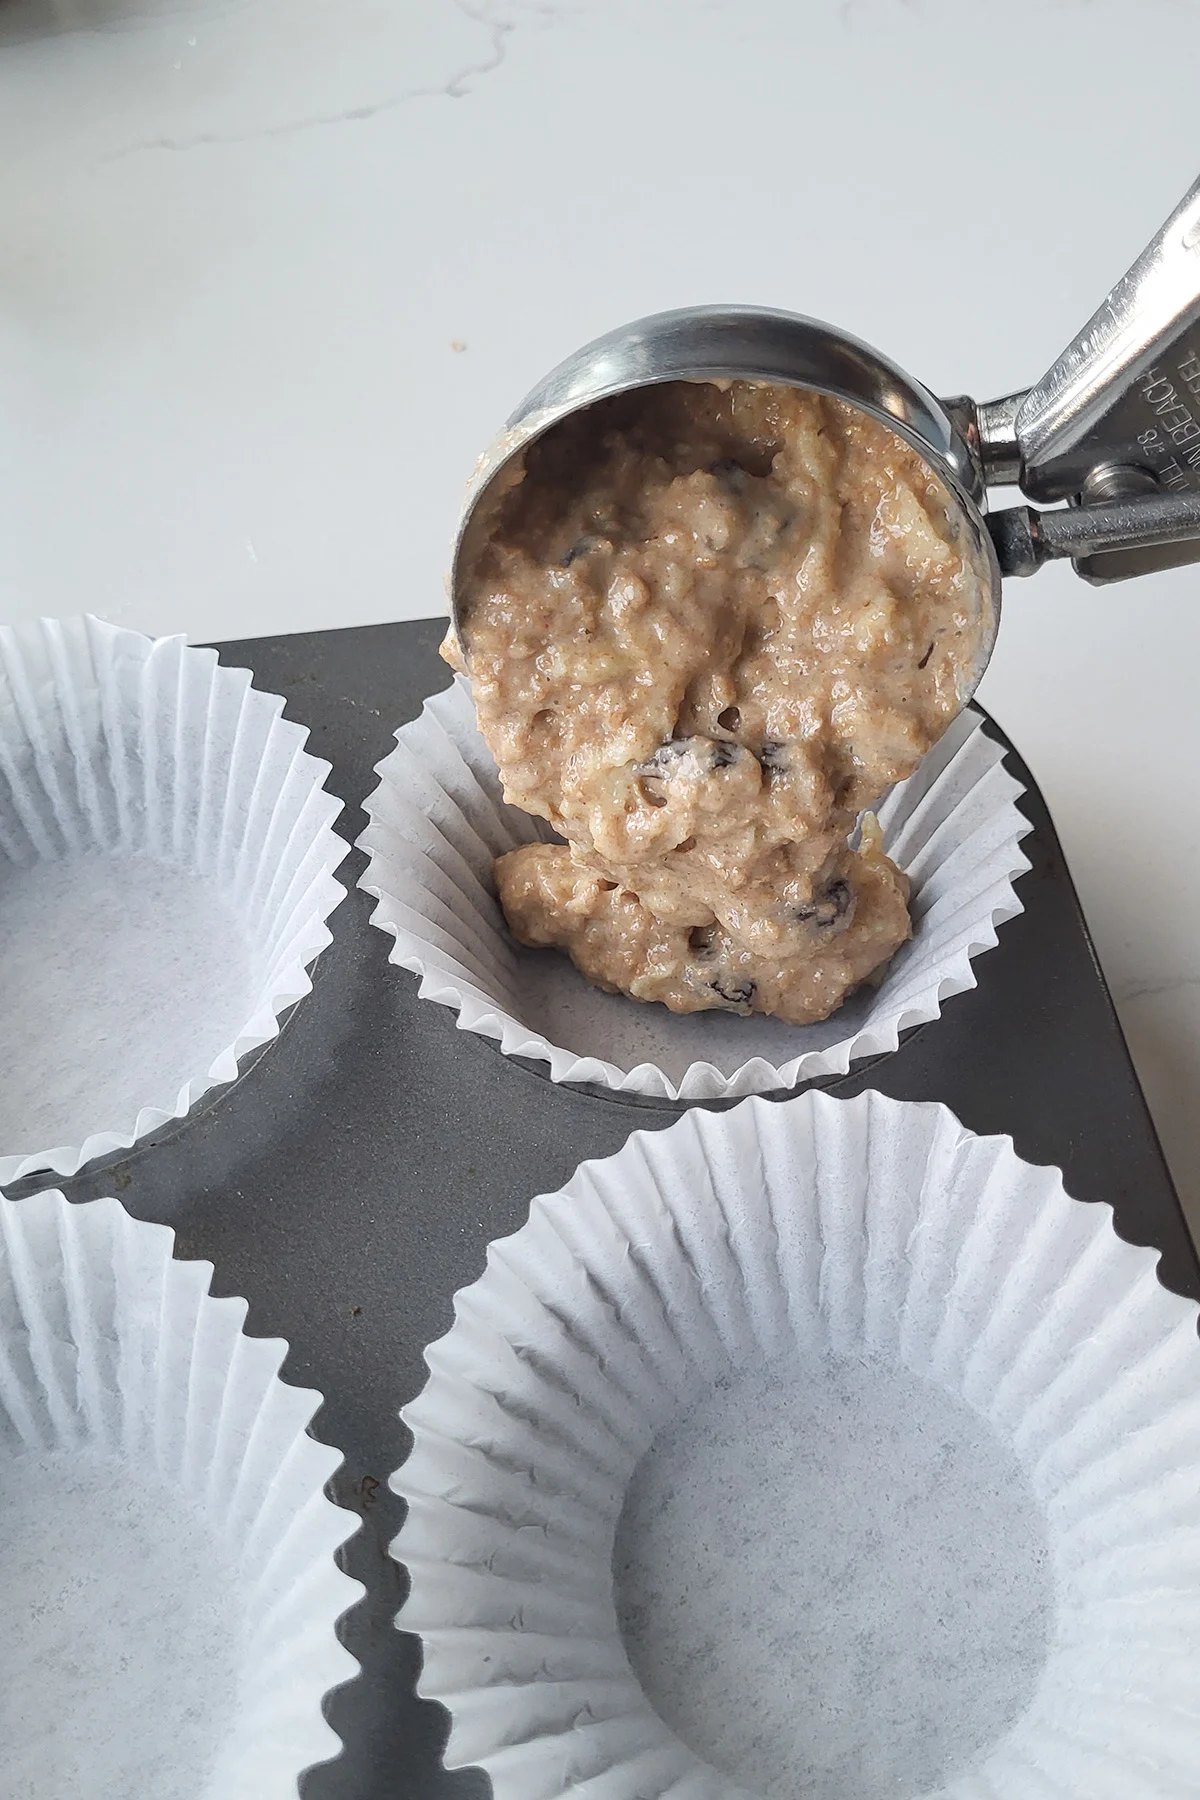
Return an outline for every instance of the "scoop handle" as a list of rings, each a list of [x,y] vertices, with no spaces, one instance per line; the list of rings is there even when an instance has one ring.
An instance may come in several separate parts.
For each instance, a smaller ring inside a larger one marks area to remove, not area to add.
[[[1086,495],[1099,469],[1127,467],[1148,472],[1162,491],[1200,490],[1200,180],[1189,191],[1081,331],[1044,376],[1024,396],[1015,415],[1015,436],[1021,462],[1021,485],[1033,499],[1049,501]]]
[[[992,529],[1003,567],[1007,556],[1011,573],[1029,573],[1048,557],[1071,554],[1078,574],[1098,583],[1200,561],[1200,536],[1193,522],[1200,502],[1200,183],[1196,182],[1054,365],[1031,389],[966,410],[968,438],[988,486],[1015,482],[1036,502],[1064,501],[1090,514],[1086,532],[1078,518],[1067,529],[1026,509],[998,519]]]
[[[1071,558],[1081,576],[1098,584],[1148,572],[1153,567],[1171,566],[1171,558],[1190,561],[1200,559],[1200,493],[1166,495],[1148,493],[1093,506],[1072,505],[1043,512],[1025,505],[991,512],[985,517],[1003,577],[1033,575],[1048,559]]]

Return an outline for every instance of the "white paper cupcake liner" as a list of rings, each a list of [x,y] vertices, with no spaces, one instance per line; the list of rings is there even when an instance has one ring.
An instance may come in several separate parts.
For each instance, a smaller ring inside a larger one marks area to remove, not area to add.
[[[311,989],[308,967],[331,939],[326,921],[345,891],[333,876],[347,849],[331,827],[342,805],[322,788],[330,765],[305,753],[306,729],[282,719],[282,699],[253,689],[249,672],[220,666],[214,653],[82,618],[0,628],[0,1005],[5,1029],[0,1061],[0,1187],[44,1168],[68,1174],[186,1114],[205,1090],[236,1077],[239,1057],[278,1034],[280,1014]]]
[[[498,1800],[797,1800],[1183,1800],[1200,1792],[1200,1359],[1196,1307],[1161,1288],[1153,1254],[1116,1238],[1109,1208],[1070,1200],[1057,1172],[1020,1162],[1007,1139],[972,1137],[943,1107],[812,1093],[778,1104],[755,1099],[725,1114],[691,1112],[667,1131],[635,1134],[616,1157],[583,1165],[562,1193],[535,1200],[525,1228],[490,1247],[485,1275],[457,1296],[453,1329],[428,1351],[429,1383],[404,1415],[416,1442],[394,1484],[410,1508],[394,1550],[412,1576],[400,1623],[423,1641],[422,1692],[450,1709],[449,1766],[483,1765]]]
[[[743,1018],[717,1012],[681,1016],[593,988],[559,951],[524,949],[509,935],[495,894],[491,862],[519,844],[553,837],[547,826],[504,803],[497,770],[476,725],[468,687],[459,679],[397,733],[397,746],[378,767],[379,785],[365,804],[370,823],[358,842],[370,860],[359,884],[378,899],[372,921],[395,938],[389,960],[420,975],[420,995],[457,1010],[459,1027],[499,1040],[503,1053],[545,1061],[555,1082],[590,1082],[624,1092],[671,1099],[706,1100],[766,1092],[848,1070],[852,1060],[895,1049],[905,1028],[937,1018],[942,999],[976,985],[971,958],[997,942],[997,927],[1023,910],[1012,880],[1030,866],[1018,843],[1032,828],[1015,804],[1023,789],[1002,767],[1002,749],[982,731],[977,713],[961,714],[911,779],[895,788],[878,811],[886,849],[913,880],[914,939],[897,953],[878,989],[864,988],[825,1022],[800,1028],[763,1016]]]
[[[335,1622],[363,1590],[335,1565],[334,1553],[356,1528],[356,1518],[325,1499],[323,1489],[342,1457],[305,1433],[321,1396],[278,1379],[286,1344],[244,1336],[245,1301],[210,1297],[211,1264],[173,1261],[171,1230],[134,1221],[112,1198],[71,1207],[58,1192],[0,1202],[0,1655],[0,1766],[8,1799],[288,1800],[304,1768],[339,1755],[342,1743],[322,1715],[322,1696],[357,1673],[357,1661],[336,1641]]]

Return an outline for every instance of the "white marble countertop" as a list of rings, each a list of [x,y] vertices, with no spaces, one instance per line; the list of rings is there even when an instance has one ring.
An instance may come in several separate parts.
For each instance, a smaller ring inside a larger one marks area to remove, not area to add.
[[[794,308],[839,322],[887,351],[935,390],[990,396],[1030,383],[1046,368],[1197,174],[1190,73],[1200,55],[1200,8],[1179,0],[613,0],[0,0],[0,620],[88,609],[153,632],[184,630],[195,640],[427,615],[442,610],[442,573],[462,483],[482,445],[535,378],[578,343],[623,320],[669,305],[730,298]],[[1052,808],[1173,1167],[1194,1219],[1200,1219],[1200,818],[1194,714],[1200,635],[1200,569],[1094,591],[1059,567],[1007,588],[1005,626],[982,695],[1031,763]]]

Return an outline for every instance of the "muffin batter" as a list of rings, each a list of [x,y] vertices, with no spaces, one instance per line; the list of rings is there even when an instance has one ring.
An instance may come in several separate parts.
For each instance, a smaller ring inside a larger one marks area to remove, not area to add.
[[[860,813],[913,769],[955,714],[979,639],[989,580],[951,495],[909,446],[861,412],[811,392],[744,382],[674,382],[603,402],[551,429],[508,467],[475,517],[463,553],[462,613],[477,714],[510,802],[548,821],[565,843],[527,846],[497,859],[496,882],[509,924],[522,943],[559,945],[597,985],[683,1010],[768,1011],[797,1024],[825,1018],[910,935],[906,879],[884,856],[868,814],[859,849],[847,842]],[[443,654],[463,669],[461,649],[448,638]]]

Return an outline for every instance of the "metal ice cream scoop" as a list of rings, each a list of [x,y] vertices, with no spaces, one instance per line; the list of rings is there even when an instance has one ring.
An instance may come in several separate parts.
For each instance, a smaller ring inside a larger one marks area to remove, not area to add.
[[[462,584],[490,515],[481,504],[508,463],[551,427],[604,399],[645,386],[678,380],[745,379],[815,390],[861,409],[908,441],[956,497],[990,578],[990,616],[980,621],[974,671],[960,696],[965,705],[988,666],[999,620],[1001,577],[1032,574],[1049,558],[1071,558],[1079,575],[1096,584],[1200,560],[1200,186],[1198,181],[1064,353],[1032,388],[983,404],[964,396],[940,400],[880,353],[838,329],[803,316],[754,307],[710,306],[661,313],[620,328],[580,349],[546,376],[527,397],[478,465],[461,518],[451,579],[451,616],[461,641],[469,643],[469,622],[462,617]],[[988,513],[989,487],[1016,484],[1037,503],[1067,502],[1047,512],[1026,504]]]

